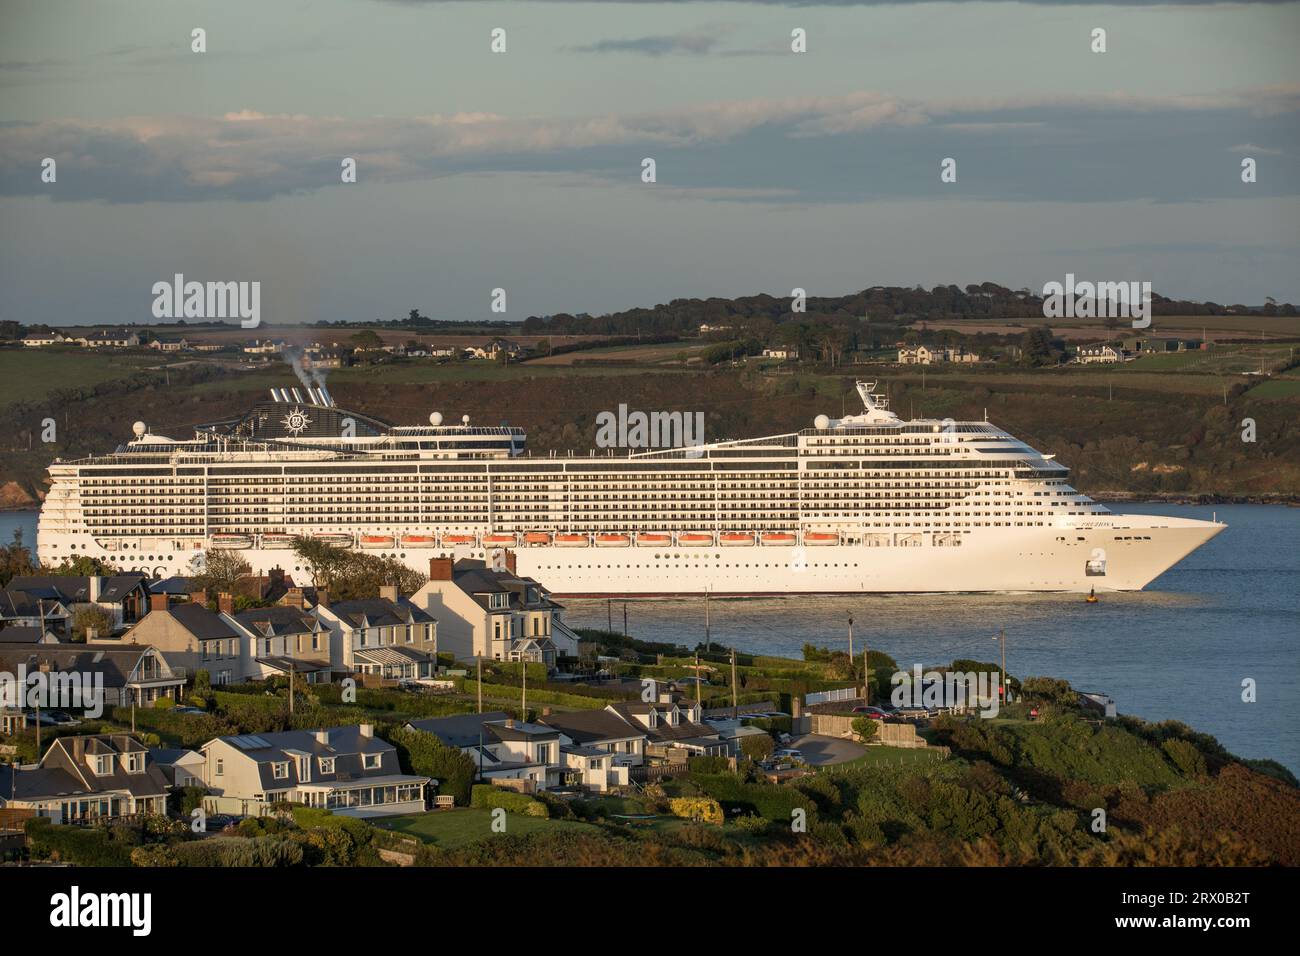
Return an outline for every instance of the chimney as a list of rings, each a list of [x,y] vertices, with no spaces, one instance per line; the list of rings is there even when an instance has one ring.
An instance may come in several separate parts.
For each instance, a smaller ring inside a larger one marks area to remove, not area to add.
[[[453,574],[452,575],[454,560],[450,557],[436,557],[430,559],[430,570],[429,574],[430,580],[437,581],[448,581],[452,580]]]
[[[204,606],[206,606],[208,602],[208,598],[206,589],[193,592],[190,595],[191,602]]]
[[[380,598],[386,600],[396,603],[400,594],[396,585],[381,585],[380,590]]]
[[[504,556],[506,569],[513,575],[517,574],[516,567],[516,553],[512,550],[506,550]]]
[[[330,599],[328,589],[322,588],[316,588],[316,605],[320,607],[328,609],[330,606]]]
[[[93,604],[98,602],[101,591],[101,580],[99,576],[95,575],[88,576],[88,602]]]
[[[268,573],[269,581],[273,584],[280,584],[284,582],[285,573],[283,569],[277,566],[271,569]]]
[[[366,738],[372,738],[374,734],[374,728],[373,724],[363,723],[359,725],[359,732],[361,737]]]
[[[328,746],[329,742],[329,735],[327,729],[322,728],[315,731],[314,736],[317,742],[323,746]]]
[[[227,592],[222,592],[218,594],[218,609],[221,614],[233,615],[234,611],[234,599],[232,594]]]
[[[291,587],[286,593],[281,600],[282,605],[296,608],[301,610],[305,608],[305,599],[303,589],[299,587]]]
[[[168,596],[164,593],[150,593],[149,606],[150,611],[158,611],[167,610],[168,606]]]

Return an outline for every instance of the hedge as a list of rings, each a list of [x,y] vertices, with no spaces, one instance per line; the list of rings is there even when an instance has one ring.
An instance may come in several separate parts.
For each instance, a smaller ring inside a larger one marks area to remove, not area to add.
[[[793,810],[800,808],[806,810],[810,818],[815,815],[817,810],[815,802],[799,791],[784,786],[744,782],[733,774],[693,774],[692,779],[702,790],[728,810],[736,808],[759,815],[773,822],[790,823]]]
[[[489,784],[473,785],[470,804],[475,808],[503,809],[509,812],[535,817],[548,818],[549,812],[545,804],[534,798],[524,794],[496,787]]]
[[[56,857],[62,861],[82,866],[123,867],[130,865],[131,845],[114,841],[108,831],[100,828],[53,824],[48,818],[38,817],[25,822],[24,831],[31,846],[39,857]]]
[[[674,816],[706,823],[721,825],[725,819],[723,810],[720,804],[714,799],[702,797],[681,797],[670,799],[669,804],[670,811]]]

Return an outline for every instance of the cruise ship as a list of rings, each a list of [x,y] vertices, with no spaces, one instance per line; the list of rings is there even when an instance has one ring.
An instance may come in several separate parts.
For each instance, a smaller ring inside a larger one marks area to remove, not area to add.
[[[426,573],[434,556],[493,558],[513,550],[518,573],[534,577],[560,596],[749,595],[882,592],[1116,591],[1140,589],[1226,527],[1221,523],[1172,517],[1115,514],[1070,486],[1068,468],[987,421],[901,420],[872,382],[856,383],[864,411],[835,420],[822,415],[800,432],[640,451],[608,449],[586,455],[529,454],[521,428],[446,422],[434,411],[427,425],[396,425],[338,407],[324,387],[276,388],[241,418],[195,427],[192,439],[171,439],[135,422],[132,437],[110,454],[53,463],[38,526],[38,557],[47,564],[86,554],[157,576],[194,573],[212,550],[235,550],[259,573],[279,566],[304,583],[309,577],[293,546],[303,536],[401,561]]]

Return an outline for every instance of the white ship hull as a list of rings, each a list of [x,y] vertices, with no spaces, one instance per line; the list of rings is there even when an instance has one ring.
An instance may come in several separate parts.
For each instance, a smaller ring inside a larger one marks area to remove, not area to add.
[[[932,545],[927,537],[919,547],[838,545],[803,548],[765,545],[744,549],[677,547],[611,549],[528,546],[515,549],[517,572],[537,579],[559,596],[767,595],[820,593],[1071,592],[1140,590],[1188,554],[1224,529],[1224,524],[1160,516],[1114,515],[1085,527],[1066,525],[1051,528],[1009,529],[967,536],[960,547]],[[206,545],[197,538],[184,547],[155,540],[121,541],[117,550],[83,546],[77,553],[103,558],[123,570],[162,576],[192,573],[191,562]],[[258,574],[281,567],[300,583],[312,583],[296,555],[281,548],[250,548],[237,551]],[[493,550],[464,546],[453,548],[408,548],[389,553],[420,573],[428,573],[430,557],[492,557]],[[39,533],[38,554],[44,562],[68,552],[54,534]]]

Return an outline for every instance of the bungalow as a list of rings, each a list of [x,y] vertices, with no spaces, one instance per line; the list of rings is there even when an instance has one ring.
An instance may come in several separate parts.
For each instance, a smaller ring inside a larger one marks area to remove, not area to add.
[[[115,633],[128,627],[147,612],[148,604],[147,578],[139,573],[109,576],[19,575],[10,580],[7,590],[25,592],[32,597],[47,602],[58,602],[70,609],[77,604],[93,604],[105,612],[110,620],[110,631]],[[109,637],[97,634],[93,637]]]
[[[37,670],[64,675],[79,674],[83,681],[102,682],[104,697],[102,704],[105,710],[116,706],[149,705],[161,698],[178,699],[187,679],[186,669],[173,665],[162,652],[151,646],[114,643],[67,643],[32,645],[0,644],[0,670],[17,675],[21,666],[29,675]]]
[[[136,347],[140,345],[141,341],[138,334],[126,329],[117,329],[115,330],[97,330],[78,340],[83,346],[91,348],[121,348]]]
[[[190,347],[187,340],[183,338],[179,339],[164,339],[158,338],[149,343],[149,348],[164,352],[176,352],[186,350]]]
[[[149,749],[132,733],[61,737],[55,740],[35,768],[0,767],[0,808],[28,810],[62,824],[79,824],[144,814],[163,814],[166,810],[168,782],[162,771],[151,758]]]
[[[68,343],[72,341],[59,333],[51,331],[34,331],[23,337],[22,344],[27,347],[44,347]]]
[[[203,744],[202,782],[216,796],[211,805],[220,810],[239,808],[245,813],[259,811],[276,802],[287,801],[330,810],[344,816],[368,817],[422,812],[425,808],[425,788],[430,778],[403,774],[393,745],[375,736],[371,723],[352,726],[220,737]]]
[[[762,353],[763,357],[783,360],[797,360],[799,356],[798,349],[791,347],[766,348]]]
[[[437,620],[412,601],[399,596],[395,586],[381,586],[381,598],[348,601],[327,605],[321,601],[311,611],[330,634],[330,659],[335,669],[392,680],[407,678],[433,677],[437,667],[438,635]]]
[[[543,663],[553,670],[561,657],[577,657],[579,637],[561,621],[562,606],[550,599],[547,589],[531,578],[520,578],[515,572],[515,555],[507,550],[503,555],[504,565],[492,568],[481,560],[444,557],[430,559],[430,580],[410,600],[440,619],[440,648],[467,662],[479,658],[498,660],[524,660]]]

